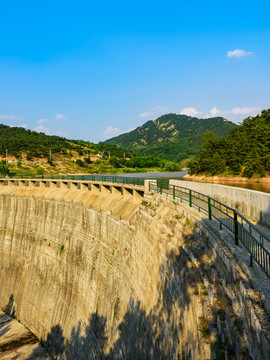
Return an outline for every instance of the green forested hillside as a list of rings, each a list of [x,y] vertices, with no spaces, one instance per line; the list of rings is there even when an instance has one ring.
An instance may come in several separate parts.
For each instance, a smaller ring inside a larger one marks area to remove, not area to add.
[[[171,171],[180,169],[180,165],[175,163],[150,156],[144,156],[129,150],[124,149],[118,146],[103,143],[95,144],[81,140],[69,140],[63,137],[47,135],[19,127],[11,127],[0,124],[0,161],[0,175],[5,175],[10,172],[23,174],[29,172],[41,174],[46,173],[104,173],[133,172],[153,170],[162,170]]]
[[[87,151],[94,154],[101,152],[106,152],[116,156],[123,156],[124,152],[127,156],[131,156],[131,153],[121,148],[102,143],[96,144],[80,140],[69,140],[63,137],[47,135],[43,133],[27,130],[21,127],[11,127],[0,124],[0,156],[5,157],[7,148],[8,154],[19,159],[25,156],[29,161],[33,158],[41,158],[41,157],[49,159],[51,154],[59,156],[60,155],[66,155],[70,151],[75,151],[80,155],[87,154]]]
[[[204,135],[204,143],[198,159],[193,161],[189,164],[191,174],[203,174],[215,175],[219,174],[234,175],[241,175],[246,177],[259,176],[263,176],[270,173],[270,109],[262,111],[259,115],[245,119],[241,125],[231,130],[226,138],[222,139],[218,139],[213,133],[208,133]]]
[[[143,125],[132,131],[118,136],[108,140],[104,143],[120,146],[130,150],[137,151],[145,155],[150,155],[174,161],[179,161],[198,155],[203,141],[202,135],[208,131],[212,131],[217,137],[223,137],[227,135],[229,130],[237,126],[229,121],[221,117],[210,118],[206,119],[200,119],[184,115],[170,114],[162,116],[155,120],[148,121]]]

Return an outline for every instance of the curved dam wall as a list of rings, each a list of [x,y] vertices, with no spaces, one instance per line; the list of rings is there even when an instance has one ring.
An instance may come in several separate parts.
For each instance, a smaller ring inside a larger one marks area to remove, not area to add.
[[[214,359],[217,355],[234,353],[239,359],[246,355],[258,359],[270,359],[267,314],[267,302],[263,293],[256,289],[257,297],[251,285],[255,275],[243,266],[239,266],[227,247],[220,244],[220,236],[226,243],[226,236],[210,225],[203,215],[175,202],[166,201],[157,196],[146,196],[143,202],[118,195],[93,194],[85,190],[69,190],[8,187],[0,188],[0,307],[16,316],[38,336],[52,355],[64,359],[168,359]],[[258,280],[264,285],[264,280]]]
[[[202,183],[190,181],[170,180],[170,184],[185,187],[193,190],[207,195],[237,210],[243,215],[249,219],[255,222],[260,223],[266,226],[270,227],[270,194],[252,190],[246,189],[230,186],[215,184],[206,183]]]

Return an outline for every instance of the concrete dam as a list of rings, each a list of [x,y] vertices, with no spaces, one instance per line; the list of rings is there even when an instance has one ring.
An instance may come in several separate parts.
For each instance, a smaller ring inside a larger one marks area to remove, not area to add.
[[[255,262],[250,267],[250,254],[241,246],[237,246],[229,231],[207,215],[202,207],[194,207],[170,194],[153,191],[147,179],[144,186],[95,181],[2,179],[0,183],[0,308],[4,313],[0,314],[0,359],[9,359],[197,359],[270,359],[270,280]],[[15,317],[34,334],[43,346],[47,353],[42,352],[25,336],[17,339],[7,336],[9,329],[8,315]]]

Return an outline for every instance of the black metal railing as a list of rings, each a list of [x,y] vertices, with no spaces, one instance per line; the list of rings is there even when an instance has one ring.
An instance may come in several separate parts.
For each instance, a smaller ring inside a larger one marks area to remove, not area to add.
[[[149,181],[149,191],[151,191],[169,196],[173,199],[177,199],[190,205],[190,207],[194,207],[201,211],[207,213],[210,220],[214,219],[220,223],[220,229],[225,228],[230,231],[234,238],[236,246],[240,243],[246,250],[250,256],[250,266],[253,266],[253,259],[270,279],[270,252],[265,248],[265,243],[270,243],[270,238],[266,235],[257,227],[248,220],[236,210],[206,195],[190,189],[175,185],[169,185],[168,183]]]

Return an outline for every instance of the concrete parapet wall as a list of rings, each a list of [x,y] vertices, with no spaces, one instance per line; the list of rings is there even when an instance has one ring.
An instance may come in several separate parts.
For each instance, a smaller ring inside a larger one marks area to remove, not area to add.
[[[259,222],[266,226],[270,227],[270,194],[252,190],[229,186],[216,184],[203,183],[187,181],[174,180],[170,180],[170,184],[185,187],[190,189],[207,195],[237,210],[243,215],[249,219],[255,222]]]
[[[123,184],[99,182],[66,180],[34,179],[20,179],[16,180],[10,179],[0,179],[0,190],[2,186],[7,186],[9,187],[18,186],[21,188],[29,187],[27,188],[49,188],[51,189],[56,188],[60,189],[81,190],[88,190],[93,194],[97,195],[101,193],[106,195],[113,194],[113,196],[119,196],[120,194],[124,197],[133,198],[135,202],[141,201],[144,196],[145,187],[141,186],[135,186],[127,184]]]

